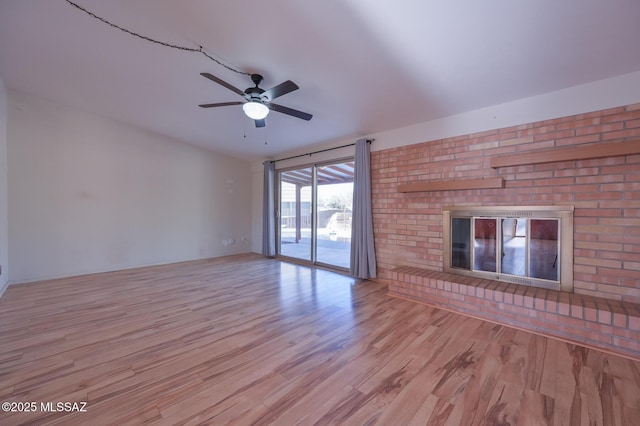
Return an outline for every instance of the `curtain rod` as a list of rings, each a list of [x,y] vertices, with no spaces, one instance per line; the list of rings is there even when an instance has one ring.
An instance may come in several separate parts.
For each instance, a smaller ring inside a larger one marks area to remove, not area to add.
[[[308,156],[333,150],[353,146],[356,144],[354,143],[350,143],[352,144],[348,144],[336,147],[330,148],[325,149],[312,152],[298,155],[284,158],[275,160],[270,160],[271,163],[275,163],[281,161]],[[374,141],[376,140],[374,139],[367,139],[366,142],[370,144]]]

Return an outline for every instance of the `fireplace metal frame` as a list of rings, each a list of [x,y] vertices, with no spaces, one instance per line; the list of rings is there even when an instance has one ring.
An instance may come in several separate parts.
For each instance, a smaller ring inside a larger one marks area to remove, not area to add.
[[[496,280],[537,287],[547,288],[567,292],[573,292],[573,260],[574,206],[549,206],[532,205],[528,206],[456,206],[443,208],[443,268],[445,272],[488,279]],[[451,224],[453,218],[524,218],[533,219],[558,219],[559,223],[558,238],[559,242],[558,253],[558,281],[511,275],[499,272],[489,272],[452,267],[452,251]]]

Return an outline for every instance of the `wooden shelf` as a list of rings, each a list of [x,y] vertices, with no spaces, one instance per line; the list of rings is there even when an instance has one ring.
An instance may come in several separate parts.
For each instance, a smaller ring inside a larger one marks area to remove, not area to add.
[[[627,142],[601,143],[574,147],[570,146],[531,152],[527,152],[498,156],[491,159],[489,164],[493,168],[549,163],[556,162],[581,160],[640,154],[640,140],[632,140]],[[402,193],[459,190],[504,188],[504,182],[502,177],[495,178],[430,181],[422,181],[399,185],[397,190]]]
[[[599,143],[590,145],[573,147],[569,146],[532,152],[528,152],[512,154],[494,157],[490,161],[490,167],[495,168],[556,162],[580,160],[602,158],[627,155],[640,154],[640,140],[631,140],[633,141],[610,143]]]
[[[424,192],[437,191],[460,190],[480,189],[501,188],[504,186],[502,177],[495,177],[497,178],[477,179],[451,180],[441,181],[425,181],[399,185],[397,190],[400,192]]]

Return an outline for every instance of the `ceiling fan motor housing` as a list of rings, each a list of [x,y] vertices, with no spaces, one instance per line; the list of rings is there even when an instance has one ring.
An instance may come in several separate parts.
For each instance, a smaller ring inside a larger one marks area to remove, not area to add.
[[[260,96],[266,91],[258,86],[262,82],[263,78],[260,74],[252,74],[251,77],[252,80],[256,86],[254,87],[247,88],[245,91],[248,101],[259,102],[264,102],[269,100],[265,98],[267,97]]]
[[[251,74],[251,79],[256,86],[257,88],[259,85],[263,80],[263,77],[259,74]]]

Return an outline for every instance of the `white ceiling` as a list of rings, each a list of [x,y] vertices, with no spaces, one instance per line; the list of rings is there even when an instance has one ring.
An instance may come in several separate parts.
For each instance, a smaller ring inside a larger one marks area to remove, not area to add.
[[[125,28],[160,41],[193,48],[201,45],[207,53],[242,72],[259,72],[266,78],[261,86],[266,89],[290,79],[301,88],[278,99],[277,103],[313,114],[309,122],[271,111],[264,129],[256,129],[238,106],[202,110],[197,104],[242,100],[238,95],[198,75],[206,71],[243,90],[253,85],[247,76],[231,72],[198,53],[185,52],[150,43],[110,27],[61,0],[0,0],[0,75],[9,89],[19,90],[145,128],[193,144],[249,160],[278,155],[301,148],[350,139],[640,70],[640,0],[448,0],[345,0],[341,1],[251,0],[73,0],[95,14]]]

